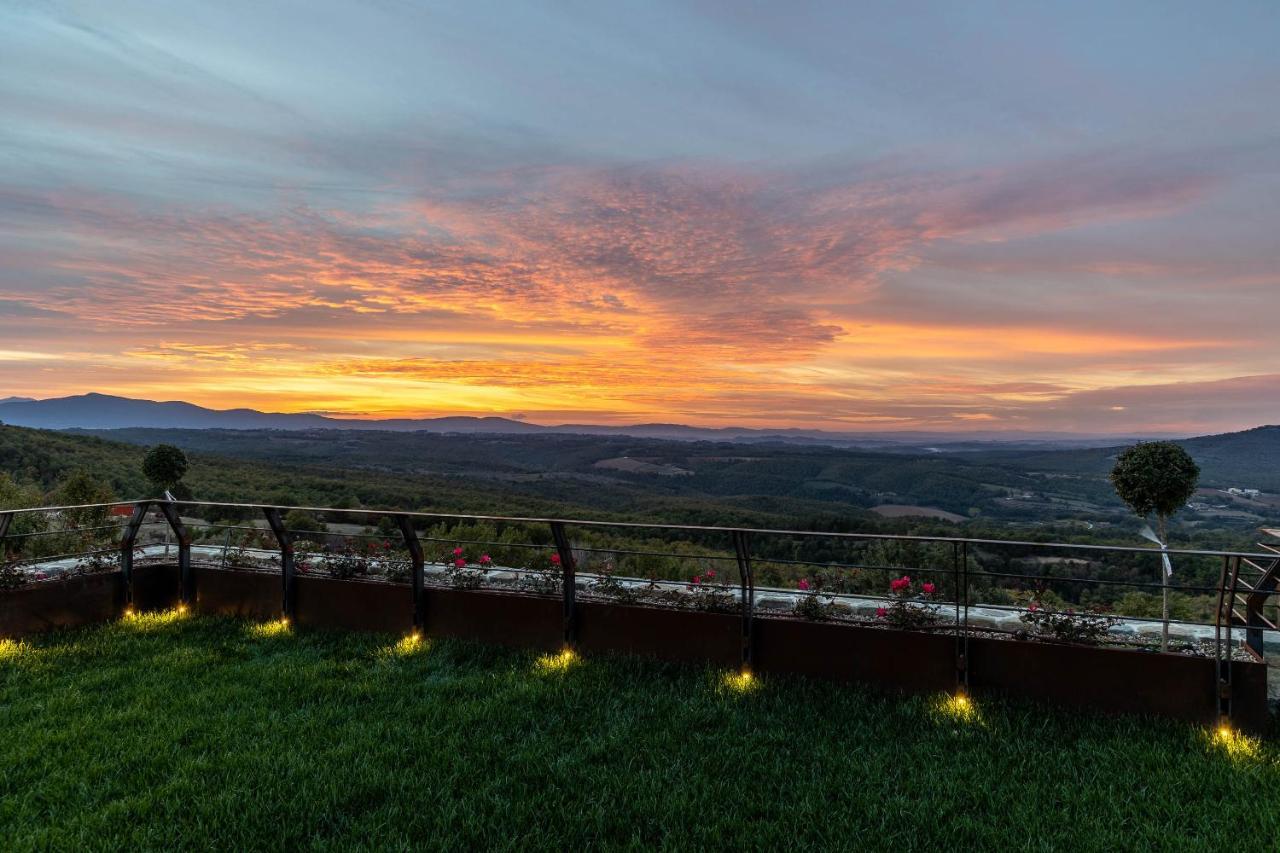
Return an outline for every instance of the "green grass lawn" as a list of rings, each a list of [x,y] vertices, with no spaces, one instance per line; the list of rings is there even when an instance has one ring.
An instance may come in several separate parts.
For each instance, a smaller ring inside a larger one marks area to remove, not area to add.
[[[344,848],[740,848],[816,846],[909,849],[1275,849],[1280,837],[1280,744],[1272,740],[1224,745],[1203,730],[1175,723],[1050,712],[1036,706],[979,700],[968,714],[937,697],[895,698],[852,687],[773,678],[738,686],[721,672],[622,658],[563,660],[462,642],[402,643],[385,636],[296,632],[232,620],[146,616],[119,623],[0,647],[0,849]]]

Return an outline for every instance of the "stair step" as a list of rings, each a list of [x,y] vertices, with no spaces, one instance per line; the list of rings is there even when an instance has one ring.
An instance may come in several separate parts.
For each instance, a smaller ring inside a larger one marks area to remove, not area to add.
[[[1243,558],[1242,563],[1261,575],[1267,574],[1271,569],[1271,567],[1265,567],[1261,566],[1249,558]]]

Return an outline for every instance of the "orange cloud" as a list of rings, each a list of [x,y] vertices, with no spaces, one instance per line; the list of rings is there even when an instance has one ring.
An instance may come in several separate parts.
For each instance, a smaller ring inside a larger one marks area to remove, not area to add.
[[[1021,413],[1125,382],[1145,370],[1151,382],[1222,380],[1239,368],[1236,340],[1186,324],[1152,329],[1098,315],[1073,317],[1061,312],[994,317],[980,303],[918,306],[892,301],[904,277],[919,276],[931,246],[1041,233],[1081,223],[1158,216],[1195,201],[1212,183],[1202,176],[1105,161],[970,175],[854,175],[736,174],[689,165],[650,169],[546,169],[495,173],[477,187],[437,186],[409,199],[380,200],[361,210],[299,206],[275,212],[182,209],[98,196],[22,197],[31,241],[21,260],[54,280],[38,288],[5,287],[0,298],[43,316],[24,324],[33,341],[56,339],[75,323],[91,350],[59,370],[62,388],[147,393],[159,387],[203,403],[392,414],[439,414],[451,411],[520,411],[547,422],[569,413],[613,421],[665,418],[714,423],[874,426],[990,421],[1020,424]],[[55,218],[68,236],[54,240],[42,229]],[[1126,268],[1103,264],[1097,269],[1122,276]],[[1160,272],[1143,266],[1132,274],[1148,278]]]

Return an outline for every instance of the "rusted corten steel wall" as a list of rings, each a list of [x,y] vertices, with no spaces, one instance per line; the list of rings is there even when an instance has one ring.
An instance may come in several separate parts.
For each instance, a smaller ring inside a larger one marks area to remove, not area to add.
[[[1210,725],[1218,718],[1215,662],[1208,658],[1120,649],[973,637],[968,640],[967,676],[972,689],[1106,711],[1157,714]],[[913,692],[944,692],[956,688],[956,640],[952,631],[916,632],[846,624],[759,616],[753,622],[753,667],[756,671],[848,681]],[[741,615],[581,601],[576,604],[574,643],[581,652],[620,652],[734,668],[741,660]],[[424,594],[424,632],[429,636],[456,637],[522,647],[557,649],[562,645],[564,624],[561,598],[494,591],[428,588]],[[0,636],[10,637],[107,621],[123,614],[126,599],[122,574],[117,571],[44,583],[0,594]],[[303,576],[296,579],[294,608],[296,624],[307,627],[402,633],[413,629],[414,599],[411,585]],[[272,572],[202,569],[193,607],[199,612],[266,620],[280,618],[282,599],[281,577]],[[1261,731],[1267,725],[1266,666],[1260,662],[1233,663],[1233,720],[1242,730]],[[134,606],[141,610],[173,607],[180,599],[177,566],[144,565],[134,569]]]
[[[124,579],[120,571],[74,576],[40,583],[0,593],[0,637],[17,637],[99,623],[118,618],[124,613],[127,602]],[[174,606],[178,598],[176,566],[142,566],[135,571],[134,588],[136,606],[142,609],[162,609]]]

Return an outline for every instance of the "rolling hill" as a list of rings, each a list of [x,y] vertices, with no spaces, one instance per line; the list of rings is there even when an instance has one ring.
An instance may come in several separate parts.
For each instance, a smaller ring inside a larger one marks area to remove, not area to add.
[[[1270,425],[1237,432],[1184,439],[1178,441],[1196,460],[1201,468],[1203,485],[1223,489],[1230,487],[1257,488],[1267,492],[1280,493],[1280,426]],[[1120,448],[1114,447],[1039,451],[994,450],[976,452],[967,455],[992,464],[1016,466],[1028,471],[1085,476],[1106,477]]]
[[[631,437],[684,441],[730,441],[740,443],[782,443],[916,451],[926,447],[935,451],[976,450],[992,447],[1035,449],[1102,446],[1124,440],[1111,436],[1085,436],[1051,433],[994,432],[958,434],[929,432],[867,433],[796,429],[762,429],[739,427],[706,428],[679,424],[649,423],[622,425],[567,424],[548,426],[497,416],[456,416],[432,418],[365,419],[335,417],[312,413],[271,413],[245,408],[215,410],[180,401],[159,402],[92,393],[83,395],[37,400],[16,397],[0,399],[0,423],[44,429],[226,429],[423,431],[437,433],[480,434],[564,434]]]

